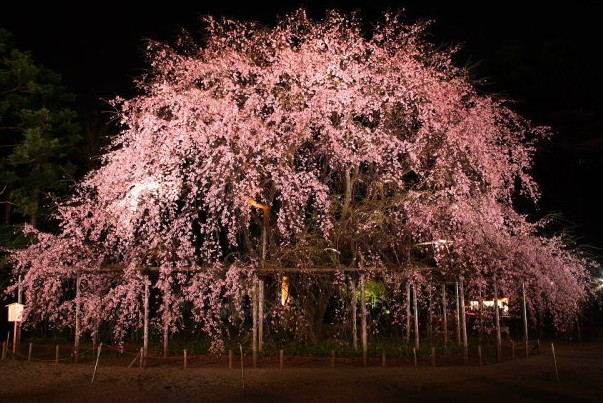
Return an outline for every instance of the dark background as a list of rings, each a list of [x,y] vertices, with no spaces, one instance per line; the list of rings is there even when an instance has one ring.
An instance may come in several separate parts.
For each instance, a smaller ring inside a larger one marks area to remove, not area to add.
[[[538,213],[561,212],[582,244],[603,248],[601,199],[603,184],[600,165],[603,161],[603,120],[601,67],[599,60],[603,49],[600,25],[603,17],[602,1],[566,2],[548,2],[543,5],[521,4],[529,1],[475,2],[384,1],[254,1],[239,5],[233,1],[224,0],[213,2],[191,2],[167,1],[160,4],[121,2],[80,2],[77,6],[51,2],[36,5],[26,1],[4,2],[0,7],[0,26],[12,31],[18,48],[31,50],[36,62],[62,74],[65,85],[78,96],[77,108],[81,110],[109,110],[105,100],[118,95],[127,97],[133,94],[132,80],[146,67],[142,39],[173,40],[179,28],[184,27],[194,35],[199,33],[199,18],[206,14],[271,23],[278,16],[304,5],[312,17],[322,17],[326,9],[336,8],[342,11],[358,11],[367,22],[379,19],[383,11],[403,9],[410,22],[426,18],[435,20],[431,30],[431,40],[438,45],[462,44],[462,49],[456,56],[456,64],[471,66],[475,79],[486,79],[484,90],[515,100],[515,109],[536,123],[552,126],[556,133],[553,138],[541,144],[534,171],[543,191]]]

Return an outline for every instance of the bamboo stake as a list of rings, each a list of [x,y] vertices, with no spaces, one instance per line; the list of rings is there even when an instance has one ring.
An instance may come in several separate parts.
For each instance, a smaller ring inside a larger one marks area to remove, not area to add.
[[[465,312],[464,291],[464,287],[463,280],[461,277],[459,284],[460,307],[460,311],[462,324],[463,350],[464,350],[464,363],[467,364],[468,362],[468,345],[467,336],[466,317]]]
[[[483,365],[482,356],[482,352],[481,345],[478,345],[477,349],[478,353],[479,366],[481,367]]]
[[[414,323],[415,348],[419,351],[420,343],[419,326],[418,319],[419,321],[418,314],[417,291],[417,285],[413,283],[412,288],[413,301]]]
[[[528,347],[529,335],[528,331],[527,310],[527,305],[525,287],[525,283],[522,283],[522,294],[523,310],[522,315],[523,313],[524,332],[524,336],[525,348],[526,358],[530,357],[529,356]]]
[[[363,364],[366,368],[368,357],[368,348],[367,325],[367,317],[366,302],[365,277],[363,273],[360,278],[361,296],[361,319],[362,341],[362,346]]]
[[[283,369],[284,367],[284,351],[285,350],[281,349],[279,351],[279,369]]]
[[[405,340],[406,344],[409,344],[410,338],[410,325],[411,307],[410,303],[411,297],[410,282],[406,282],[406,318],[405,331],[406,329]]]
[[[356,352],[358,349],[358,337],[357,320],[357,302],[356,285],[354,280],[350,279],[351,284],[352,298],[352,302],[351,306],[352,312],[352,337],[353,347]]]
[[[242,389],[246,388],[245,387],[244,374],[244,368],[243,351],[242,346],[243,345],[239,344],[240,356],[241,378],[242,380]]]
[[[57,343],[55,350],[55,365],[58,365],[59,357],[59,346]]]
[[[146,368],[146,360],[148,351],[149,335],[149,325],[150,309],[149,305],[150,293],[149,289],[150,281],[149,279],[145,279],[144,286],[144,312],[143,335],[143,350],[144,348],[143,357],[143,364]]]
[[[264,282],[261,278],[258,281],[258,351],[261,352],[263,351],[263,329],[264,307]]]
[[[448,338],[448,333],[447,312],[447,306],[446,285],[444,282],[442,285],[442,304],[443,322],[444,344],[446,346],[447,346]]]
[[[80,304],[81,298],[80,290],[81,278],[79,273],[76,278],[76,285],[75,308],[75,324],[74,347],[74,361],[77,363],[79,359],[80,342],[81,326],[81,308]]]
[[[28,362],[31,362],[32,352],[33,345],[30,341],[29,345],[28,354]]]
[[[461,334],[460,313],[459,292],[459,285],[458,281],[456,282],[455,283],[455,294],[456,316],[456,327],[457,345],[460,346],[461,344]]]
[[[556,376],[556,380],[559,381],[559,377],[557,364],[556,359],[555,351],[553,342],[551,342],[551,346],[554,363],[555,372]]]
[[[183,352],[183,369],[187,369],[187,349],[184,349]]]
[[[144,348],[142,347],[140,348],[139,357],[139,368],[143,368],[144,350]]]
[[[91,379],[91,383],[93,383],[98,366],[101,351],[102,345],[102,341],[99,345],[98,349],[96,362],[92,378]]]
[[[498,293],[497,278],[495,273],[494,276],[494,285],[493,283],[494,289],[495,318],[496,338],[496,361],[499,362],[501,358],[501,342],[502,344],[501,338],[500,317],[498,303]]]

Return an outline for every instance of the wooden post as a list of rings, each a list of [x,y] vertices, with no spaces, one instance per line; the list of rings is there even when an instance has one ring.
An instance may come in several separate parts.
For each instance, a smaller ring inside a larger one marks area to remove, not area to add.
[[[464,352],[463,356],[465,364],[468,364],[468,344],[467,337],[466,316],[465,311],[464,292],[464,288],[463,279],[460,277],[459,286],[460,307],[460,311],[462,326],[462,330],[463,348]]]
[[[81,326],[81,296],[80,292],[81,278],[80,274],[78,272],[76,279],[76,284],[75,307],[75,324],[74,347],[74,359],[77,364],[79,357],[80,344]]]
[[[363,364],[365,367],[367,366],[368,352],[367,323],[366,297],[365,288],[365,276],[363,273],[360,277],[361,297],[361,320],[362,342],[362,346]]]
[[[477,349],[478,353],[479,366],[481,366],[483,365],[482,356],[482,352],[481,345],[478,345]]]
[[[432,288],[430,284],[428,287],[428,330],[427,328],[428,338],[431,340],[433,337],[433,311]]]
[[[382,367],[386,367],[386,356],[385,349],[382,349],[381,365]]]
[[[3,361],[6,357],[6,343],[4,340],[2,343],[2,349],[1,358]]]
[[[551,342],[551,346],[554,363],[555,372],[556,376],[556,380],[559,381],[559,377],[557,365],[555,351],[553,342]]]
[[[263,329],[264,307],[264,282],[261,278],[258,281],[258,351],[263,353]]]
[[[331,350],[331,368],[335,368],[335,350]]]
[[[233,368],[233,353],[232,349],[229,350],[228,363],[228,368],[231,369]]]
[[[32,352],[32,350],[33,346],[31,342],[29,343],[28,356],[28,362],[31,362]]]
[[[496,339],[496,360],[498,363],[501,359],[501,338],[500,317],[498,303],[498,295],[497,278],[495,273],[494,276],[494,305],[495,317]]]
[[[447,346],[448,338],[448,334],[447,313],[447,302],[446,289],[446,285],[444,282],[442,285],[442,304],[443,322],[444,344],[446,346]]]
[[[483,326],[483,299],[482,286],[480,282],[479,286],[478,305],[479,303],[478,310],[478,316],[479,320],[478,329],[478,343],[480,346],[482,342]]]
[[[55,350],[55,365],[58,365],[59,357],[59,346],[57,343]]]
[[[417,290],[417,285],[413,283],[412,288],[413,294],[412,292],[413,297],[414,327],[415,345],[415,349],[419,350],[420,345],[419,344],[420,342],[418,316]]]
[[[93,374],[91,381],[91,383],[93,383],[98,366],[101,351],[102,345],[102,341],[99,345],[98,350],[97,357]]]
[[[183,352],[183,369],[187,369],[187,349],[184,349]]]
[[[522,293],[523,311],[522,309],[524,328],[524,336],[525,348],[526,358],[529,356],[528,347],[529,336],[528,331],[527,310],[527,305],[525,288],[525,284],[526,283],[522,282]]]
[[[285,350],[281,349],[279,351],[279,369],[283,369],[284,365],[284,351]]]
[[[405,332],[406,330],[405,339],[406,344],[409,344],[410,338],[410,328],[411,306],[411,302],[410,304],[411,297],[410,282],[407,281],[406,286],[406,315]]]
[[[461,344],[461,330],[460,313],[459,292],[459,285],[458,281],[456,282],[455,283],[455,294],[456,316],[456,327],[457,345],[460,346]]]
[[[150,281],[148,278],[145,278],[144,283],[144,299],[143,304],[144,312],[143,335],[143,348],[144,350],[143,365],[146,366],[146,362],[148,350],[149,334],[149,325],[150,309],[149,305],[150,293],[149,289]]]
[[[352,314],[352,341],[354,350],[357,351],[358,349],[358,339],[357,334],[358,336],[357,321],[357,303],[358,305],[355,280],[352,277],[350,280],[351,284],[352,300],[351,306]]]
[[[417,384],[417,390],[420,390],[419,376],[418,371],[418,366],[417,353],[415,348],[413,346],[413,350],[414,364],[415,369]]]
[[[12,323],[14,323],[13,330],[13,355],[15,355],[16,356],[18,344],[18,332],[19,322],[16,321]]]
[[[258,331],[258,289],[257,280],[254,280],[254,284],[252,294],[252,349],[253,367],[255,368],[257,364]]]
[[[434,346],[432,346],[431,349],[431,363],[432,367],[435,367],[436,365],[436,351]]]
[[[140,348],[139,357],[139,368],[143,368],[144,352],[144,348],[142,347]]]
[[[169,342],[169,323],[168,321],[164,319],[163,324],[163,358],[167,358],[168,354]],[[164,314],[163,312],[164,318],[167,316],[167,313],[169,309],[169,304],[167,298],[167,297],[164,292],[164,299],[163,304]]]
[[[245,386],[244,377],[244,366],[243,351],[242,346],[243,345],[239,344],[240,356],[241,378],[242,380],[242,386],[243,390]]]

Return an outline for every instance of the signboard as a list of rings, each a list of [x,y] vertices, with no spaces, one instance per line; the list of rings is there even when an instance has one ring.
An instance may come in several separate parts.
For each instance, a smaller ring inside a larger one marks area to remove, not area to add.
[[[9,307],[8,308],[8,321],[11,322],[18,322],[22,321],[22,315],[24,307],[24,305],[19,303],[13,303],[5,306]]]

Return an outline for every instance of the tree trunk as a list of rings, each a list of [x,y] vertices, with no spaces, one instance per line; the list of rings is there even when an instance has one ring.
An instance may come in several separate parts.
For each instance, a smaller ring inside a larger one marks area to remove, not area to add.
[[[406,282],[406,318],[405,333],[406,331],[405,338],[405,343],[408,344],[410,340],[410,326],[411,308],[410,303],[411,297],[410,282]]]
[[[495,317],[496,339],[496,345],[497,357],[496,355],[497,362],[500,361],[501,351],[501,336],[500,319],[498,303],[498,293],[497,278],[494,274],[494,285],[493,283],[494,291],[494,299]]]
[[[456,282],[455,283],[455,294],[456,316],[456,327],[457,345],[460,346],[461,344],[461,329],[460,312],[459,291],[459,285],[458,281]]]
[[[418,312],[417,293],[417,287],[414,283],[412,287],[413,295],[414,325],[415,347],[416,350],[419,350],[420,345],[419,324]]]

